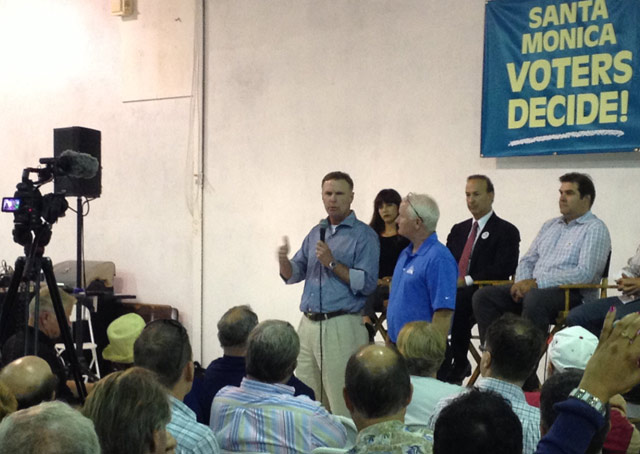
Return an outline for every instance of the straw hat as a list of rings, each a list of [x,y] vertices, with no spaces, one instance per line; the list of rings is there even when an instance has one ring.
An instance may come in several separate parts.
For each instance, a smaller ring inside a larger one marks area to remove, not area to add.
[[[114,362],[128,364],[133,363],[133,351],[134,343],[144,328],[146,324],[143,318],[135,313],[128,313],[114,320],[107,328],[107,335],[109,339],[109,345],[106,346],[102,353],[104,359]]]

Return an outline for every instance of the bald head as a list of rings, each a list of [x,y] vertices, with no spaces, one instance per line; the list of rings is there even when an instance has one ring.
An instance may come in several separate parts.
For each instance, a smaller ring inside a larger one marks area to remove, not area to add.
[[[385,346],[375,345],[367,345],[351,356],[347,364],[345,375],[345,393],[352,411],[367,419],[381,418],[395,414],[402,410],[409,404],[411,396],[411,387],[409,373],[404,359],[394,350]]]
[[[18,409],[27,408],[52,399],[57,383],[57,378],[52,372],[50,367],[45,360],[36,356],[25,356],[10,363],[0,371],[0,381],[6,385],[15,395],[18,402]]]

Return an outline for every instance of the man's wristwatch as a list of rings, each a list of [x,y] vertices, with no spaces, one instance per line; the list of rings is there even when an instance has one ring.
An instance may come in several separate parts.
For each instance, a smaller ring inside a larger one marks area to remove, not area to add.
[[[569,396],[584,402],[593,408],[597,411],[604,417],[606,414],[606,408],[602,401],[587,391],[581,388],[574,388],[569,395]]]
[[[336,267],[337,266],[337,262],[334,260],[333,260],[329,263],[328,268],[333,271]]]

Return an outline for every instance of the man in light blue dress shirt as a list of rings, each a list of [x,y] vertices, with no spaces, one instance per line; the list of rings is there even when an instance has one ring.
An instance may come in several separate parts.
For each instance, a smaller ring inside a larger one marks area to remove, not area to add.
[[[477,381],[475,388],[484,391],[492,391],[500,395],[508,401],[520,421],[522,426],[523,447],[522,454],[531,454],[535,452],[540,436],[540,410],[527,403],[522,387],[526,380],[537,364],[540,352],[544,343],[544,335],[528,320],[512,314],[505,314],[491,325],[487,331],[486,344],[481,348],[482,354],[480,365],[482,378]],[[435,412],[429,422],[429,427],[435,429],[440,412],[453,401],[455,397],[449,397],[441,400],[437,405]]]
[[[473,308],[482,342],[488,326],[502,314],[508,312],[520,314],[529,319],[542,331],[546,333],[549,324],[554,323],[559,311],[564,310],[564,291],[556,287],[563,284],[598,283],[602,277],[611,248],[610,236],[606,225],[590,211],[595,199],[595,186],[587,174],[569,173],[560,177],[559,206],[562,216],[545,222],[527,253],[521,258],[516,271],[515,284],[503,286],[488,286],[478,290],[473,297]],[[593,290],[580,292],[576,290],[571,293],[571,307],[581,304],[583,297],[592,294]]]
[[[196,415],[183,401],[184,397],[191,389],[194,377],[194,365],[192,359],[192,350],[186,330],[177,320],[171,320],[159,319],[148,324],[144,329],[134,344],[134,364],[155,372],[159,382],[167,389],[169,401],[171,408],[171,420],[166,428],[176,440],[176,454],[217,454],[221,452],[214,434],[210,428],[197,422]]]
[[[298,329],[301,345],[296,376],[314,390],[316,398],[335,414],[349,416],[343,399],[344,373],[349,356],[362,345],[368,343],[368,333],[362,321],[361,313],[368,295],[376,289],[377,285],[380,246],[378,236],[372,228],[357,219],[350,207],[354,197],[352,179],[348,174],[341,172],[331,172],[322,179],[322,200],[328,216],[312,229],[293,258],[289,260],[289,243],[286,237],[278,252],[280,274],[287,285],[305,281],[300,307],[303,314]]]

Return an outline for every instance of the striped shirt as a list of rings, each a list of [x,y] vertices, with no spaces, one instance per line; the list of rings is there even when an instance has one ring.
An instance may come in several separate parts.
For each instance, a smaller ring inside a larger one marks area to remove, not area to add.
[[[176,454],[217,454],[221,452],[214,434],[209,427],[197,422],[195,413],[182,402],[170,394],[169,398],[172,408],[172,415],[170,423],[167,425],[167,429],[176,440],[177,445],[175,450]]]
[[[239,452],[266,452],[277,454],[310,453],[315,448],[324,446],[340,448],[345,446],[347,439],[346,430],[340,421],[323,408],[319,402],[313,401],[306,396],[294,396],[294,388],[283,384],[272,384],[256,381],[245,377],[239,387],[228,386],[219,391],[214,398],[211,411],[210,424],[223,450]]]
[[[540,439],[540,413],[539,409],[528,404],[523,391],[520,387],[502,380],[488,377],[481,377],[474,386],[482,391],[492,391],[504,397],[511,405],[514,412],[520,421],[522,426],[523,444],[523,454],[533,454]],[[435,413],[431,418],[428,425],[433,430],[438,417],[443,408],[453,401],[457,396],[451,396],[440,400],[437,405]]]
[[[598,283],[602,276],[611,247],[611,242],[609,232],[605,224],[590,212],[566,224],[561,216],[545,222],[528,251],[519,262],[516,272],[516,281],[535,278],[538,288],[548,288],[564,284],[581,283]],[[594,290],[590,292],[582,292],[585,297]]]

